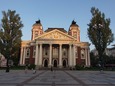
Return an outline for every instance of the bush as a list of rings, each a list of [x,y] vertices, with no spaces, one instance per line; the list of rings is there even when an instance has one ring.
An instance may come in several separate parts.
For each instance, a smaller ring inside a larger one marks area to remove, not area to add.
[[[28,67],[28,69],[35,69],[36,65],[34,64],[30,64]]]
[[[78,70],[83,70],[84,68],[84,66],[82,65],[76,64],[75,69]]]
[[[25,66],[11,66],[10,69],[17,70],[24,70],[25,68]]]

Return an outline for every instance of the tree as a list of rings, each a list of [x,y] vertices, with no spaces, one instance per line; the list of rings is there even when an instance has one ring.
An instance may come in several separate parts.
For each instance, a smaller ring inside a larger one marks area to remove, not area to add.
[[[100,12],[98,8],[92,7],[91,10],[92,15],[92,19],[91,19],[89,24],[87,25],[89,26],[87,30],[87,33],[90,40],[95,47],[98,52],[100,63],[102,68],[103,64],[103,56],[104,52],[108,45],[110,45],[110,43],[112,43],[114,39],[114,35],[113,35],[112,31],[109,26],[110,26],[110,18],[105,19],[107,18],[105,18],[105,14]]]
[[[98,59],[97,56],[95,56],[93,52],[90,52],[91,65],[93,67],[97,67],[98,63]]]
[[[22,21],[21,23],[21,18],[20,18],[18,13],[17,15],[15,10],[13,11],[9,10],[6,12],[7,11],[2,11],[3,17],[1,20],[0,36],[0,51],[3,56],[4,54],[4,56],[7,60],[6,68],[6,72],[9,72],[9,62],[10,58],[16,56],[19,51],[20,46],[21,42],[22,33],[21,29],[23,26]]]

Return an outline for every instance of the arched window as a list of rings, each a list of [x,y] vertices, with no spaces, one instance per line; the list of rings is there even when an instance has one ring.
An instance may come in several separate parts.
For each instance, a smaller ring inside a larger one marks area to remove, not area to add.
[[[48,60],[46,58],[44,61],[44,67],[48,67]]]

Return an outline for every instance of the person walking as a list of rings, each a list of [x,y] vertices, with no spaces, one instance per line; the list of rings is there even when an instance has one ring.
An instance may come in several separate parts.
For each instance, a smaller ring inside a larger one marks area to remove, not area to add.
[[[51,64],[51,71],[53,71],[53,68]]]
[[[36,72],[36,69],[33,69],[32,67],[33,74],[37,73]]]
[[[25,68],[25,75],[28,71],[28,65],[26,65]]]

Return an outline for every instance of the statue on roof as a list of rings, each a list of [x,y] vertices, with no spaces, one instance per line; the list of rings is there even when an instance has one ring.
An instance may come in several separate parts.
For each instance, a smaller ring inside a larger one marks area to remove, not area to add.
[[[73,19],[72,24],[76,24],[76,23]]]
[[[37,22],[36,20],[36,24],[41,24],[40,18]]]

